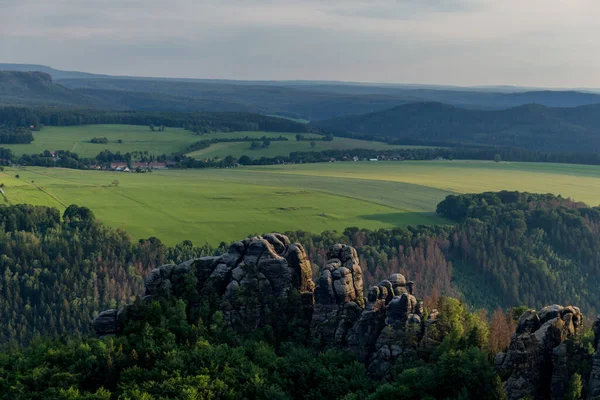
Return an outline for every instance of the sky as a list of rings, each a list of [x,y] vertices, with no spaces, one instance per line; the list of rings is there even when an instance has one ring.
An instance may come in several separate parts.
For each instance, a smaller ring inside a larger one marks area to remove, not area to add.
[[[600,88],[600,0],[168,0],[0,0],[0,62],[43,64],[61,69],[120,75],[258,80],[324,80],[458,85],[508,85],[561,88]]]

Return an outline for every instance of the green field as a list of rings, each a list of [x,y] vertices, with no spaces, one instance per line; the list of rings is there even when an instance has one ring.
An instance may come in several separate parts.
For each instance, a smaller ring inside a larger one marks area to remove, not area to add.
[[[237,132],[235,133],[222,133],[198,136],[201,139],[209,139],[221,137],[243,137],[247,136],[252,137],[259,138],[263,136],[272,137],[283,136],[288,138],[288,141],[272,141],[268,148],[255,150],[250,149],[251,142],[214,143],[208,148],[187,154],[191,157],[199,159],[219,157],[223,158],[229,155],[238,158],[243,155],[256,159],[263,157],[272,157],[284,155],[288,156],[290,152],[299,151],[315,151],[356,149],[357,148],[375,150],[389,150],[401,148],[409,148],[418,146],[397,146],[379,142],[375,142],[346,138],[334,138],[332,142],[322,141],[315,141],[315,148],[311,146],[310,140],[300,141],[296,141],[296,134],[284,133],[244,132]],[[321,138],[321,136],[306,134],[305,138]]]
[[[76,153],[81,157],[93,157],[105,149],[115,152],[119,151],[123,154],[135,151],[147,151],[151,154],[159,155],[185,151],[194,142],[216,138],[243,138],[247,136],[255,138],[285,136],[289,141],[272,142],[269,148],[250,151],[250,142],[215,143],[208,148],[188,154],[199,159],[219,157],[223,158],[230,155],[238,158],[244,154],[253,158],[283,156],[295,151],[318,151],[334,149],[352,149],[357,148],[381,150],[399,148],[406,148],[412,146],[392,146],[385,143],[343,138],[336,138],[330,142],[316,141],[314,150],[308,141],[298,142],[294,133],[259,132],[233,132],[198,135],[186,130],[177,128],[166,128],[165,132],[151,131],[147,126],[117,125],[88,125],[86,126],[56,127],[46,127],[38,132],[34,132],[34,140],[31,144],[1,145],[1,147],[10,148],[17,155],[41,153],[45,150],[68,150]],[[95,137],[107,137],[109,144],[94,144],[89,141]],[[306,134],[306,138],[321,138],[321,136]]]
[[[137,238],[156,236],[170,245],[189,238],[196,244],[235,240],[250,234],[270,231],[303,230],[318,232],[329,229],[342,230],[350,225],[372,229],[419,224],[447,223],[434,214],[435,206],[448,194],[505,189],[560,194],[595,205],[600,204],[600,167],[571,165],[453,161],[432,161],[428,162],[372,162],[311,164],[227,169],[193,170],[172,170],[141,174],[35,168],[19,169],[7,168],[0,176],[0,182],[5,184],[4,191],[9,202],[51,205],[61,208],[74,203],[92,208],[99,219],[112,226],[124,228]],[[117,178],[119,187],[111,187],[110,183]]]
[[[151,131],[148,127],[142,126],[120,125],[89,125],[87,126],[57,127],[46,127],[38,132],[33,132],[34,140],[31,144],[2,145],[2,147],[11,148],[16,155],[29,154],[38,154],[46,150],[68,150],[76,153],[82,157],[94,157],[106,148],[114,152],[119,151],[123,153],[135,151],[147,151],[152,154],[167,154],[183,150],[188,146],[198,140],[198,136],[186,130],[174,128],[166,128],[165,132]],[[105,137],[109,140],[109,144],[94,144],[89,141],[95,137]],[[124,141],[120,144],[116,141]]]

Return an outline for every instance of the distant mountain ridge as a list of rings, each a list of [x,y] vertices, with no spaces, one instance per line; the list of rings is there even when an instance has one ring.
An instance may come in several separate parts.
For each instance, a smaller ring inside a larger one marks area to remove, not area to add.
[[[116,109],[178,111],[245,111],[313,120],[322,120],[351,115],[365,114],[389,109],[402,104],[426,102],[439,102],[469,109],[505,109],[532,103],[553,107],[574,107],[600,103],[600,92],[568,90],[534,90],[516,87],[469,87],[399,84],[379,84],[348,82],[316,81],[245,81],[214,79],[154,78],[101,75],[75,71],[63,71],[41,65],[13,64],[0,64],[0,70],[17,70],[22,72],[34,70],[51,74],[55,83],[84,97],[101,107],[107,107]],[[31,104],[35,102],[27,92],[7,98],[0,91],[0,101],[4,103]],[[65,104],[65,99],[39,99],[39,105],[44,105],[46,100],[53,104]],[[72,105],[79,106],[81,101],[74,101]]]
[[[440,103],[427,102],[402,105],[387,110],[361,115],[344,117],[313,123],[317,127],[339,133],[352,133],[362,136],[385,137],[410,141],[419,140],[424,142],[456,144],[470,144],[504,146],[513,146],[542,151],[566,151],[595,152],[600,151],[600,104],[568,108],[556,108],[530,104],[502,110],[478,110],[466,109]]]
[[[42,105],[67,106],[99,106],[95,101],[80,93],[75,92],[53,82],[52,78],[49,74],[42,72],[27,72],[8,71],[4,72],[0,72],[0,105],[25,105],[29,106]]]

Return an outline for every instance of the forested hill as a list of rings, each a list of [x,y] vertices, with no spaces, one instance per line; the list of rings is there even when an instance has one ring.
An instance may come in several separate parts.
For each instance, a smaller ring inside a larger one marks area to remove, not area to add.
[[[77,93],[58,84],[54,83],[50,75],[42,72],[21,72],[7,71],[5,72],[0,72],[0,105],[40,105],[65,106],[94,106],[98,105],[94,100],[80,93]]]
[[[316,127],[327,129],[340,133],[382,137],[440,143],[457,144],[473,144],[503,146],[512,146],[541,151],[600,151],[600,104],[568,108],[554,108],[537,105],[525,105],[504,110],[485,111],[460,108],[440,103],[415,103],[403,105],[383,111],[357,116],[343,117],[315,123]]]
[[[182,96],[175,96],[171,93],[146,93],[124,90],[73,90],[62,85],[60,81],[54,81],[48,73],[40,72],[0,71],[0,105],[47,106],[56,106],[72,108],[95,108],[113,110],[148,110],[189,112],[194,111],[221,112],[260,112],[264,110],[249,104],[244,104],[211,98],[193,98]]]
[[[256,131],[305,133],[311,131],[310,127],[306,124],[283,118],[248,113],[220,112],[169,112],[147,111],[114,111],[87,109],[44,108],[0,107],[0,126],[19,127],[28,127],[32,125],[38,129],[41,125],[50,126],[66,126],[100,124],[159,125],[170,127],[184,128],[198,133],[222,131]]]
[[[313,120],[321,120],[380,111],[404,104],[424,102],[439,102],[469,109],[504,109],[531,103],[554,107],[572,107],[600,103],[600,93],[551,90],[528,90],[521,88],[470,88],[416,85],[366,84],[338,82],[286,81],[245,81],[198,79],[176,79],[137,77],[119,77],[58,70],[40,65],[0,64],[0,78],[12,82],[0,87],[0,104],[19,105],[66,105],[74,107],[89,106],[118,110],[198,111],[219,112],[247,112],[278,115]],[[42,89],[27,85],[32,71],[41,71],[45,77],[52,76],[53,82]]]
[[[456,221],[456,225],[372,231],[349,228],[342,234],[330,231],[317,235],[291,231],[288,238],[274,233],[215,248],[196,248],[189,241],[168,249],[155,238],[135,242],[126,233],[104,227],[86,207],[69,206],[62,216],[55,208],[0,205],[0,398],[46,399],[257,398],[280,399],[330,398],[335,399],[508,399],[521,400],[523,391],[535,398],[583,398],[583,392],[598,393],[598,352],[591,358],[600,337],[584,330],[583,317],[576,304],[589,316],[599,309],[600,210],[556,196],[511,192],[450,196],[437,207],[439,213]],[[97,334],[118,334],[97,339],[89,337],[91,319],[108,308],[93,321]],[[476,310],[481,304],[496,310],[488,315]],[[523,304],[540,310],[529,310],[525,307],[498,309]],[[569,304],[542,308],[539,304]],[[448,296],[464,296],[464,303]]]
[[[309,260],[322,267],[326,262],[326,250],[334,243],[347,243],[357,248],[366,288],[397,272],[417,282],[421,296],[447,295],[461,298],[474,308],[484,307],[488,309],[525,305],[538,308],[548,304],[577,304],[589,316],[600,310],[600,301],[596,293],[600,280],[600,210],[559,197],[512,192],[501,192],[476,195],[450,196],[438,206],[438,213],[456,221],[455,225],[371,231],[349,228],[341,233],[326,231],[321,234],[311,234],[300,231],[286,233],[291,239],[305,246]],[[222,252],[226,244],[217,249],[206,246],[196,249],[189,241],[170,249],[155,238],[136,242],[126,232],[109,229],[94,219],[91,210],[74,206],[67,209],[62,217],[56,209],[20,205],[0,207],[0,342],[27,342],[38,334],[56,336],[66,333],[88,333],[90,319],[100,310],[123,304],[140,292],[143,278],[157,265]]]

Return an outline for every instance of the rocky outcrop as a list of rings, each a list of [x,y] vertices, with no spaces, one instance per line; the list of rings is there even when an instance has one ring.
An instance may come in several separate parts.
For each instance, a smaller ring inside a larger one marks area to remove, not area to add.
[[[314,285],[311,278],[312,270],[303,247],[298,244],[291,244],[287,236],[275,233],[250,238],[234,243],[224,255],[215,257],[206,257],[188,261],[179,265],[165,265],[153,270],[145,280],[144,302],[155,299],[184,298],[193,304],[193,299],[216,297],[220,299],[218,304],[226,319],[232,327],[241,330],[250,330],[264,324],[266,315],[278,300],[286,298],[292,290],[297,290],[308,307],[312,309],[312,304]],[[126,319],[118,316],[131,315],[132,305],[120,310],[110,310],[100,313],[91,324],[98,336],[121,333]]]
[[[144,302],[177,298],[186,299],[190,320],[198,320],[192,313],[199,310],[201,302],[209,301],[211,309],[220,309],[229,326],[239,332],[247,332],[268,324],[293,330],[302,327],[315,343],[345,348],[365,364],[371,376],[381,378],[389,376],[394,364],[400,360],[407,362],[416,356],[417,349],[439,344],[443,339],[436,328],[438,313],[435,309],[425,314],[423,304],[415,296],[415,284],[400,274],[395,274],[368,289],[365,294],[360,264],[355,248],[340,244],[332,246],[327,253],[328,260],[318,275],[317,284],[313,283],[311,265],[302,246],[293,243],[284,235],[273,233],[240,241],[231,245],[227,253],[220,256],[199,258],[177,265],[165,265],[154,269],[146,279],[143,300],[120,310],[113,309],[102,312],[91,323],[98,336],[121,333],[128,320],[139,320]],[[507,351],[496,356],[495,365],[503,381],[508,399],[564,399],[575,371],[573,366],[592,365],[586,390],[589,399],[600,399],[600,315],[594,325],[596,354],[592,357],[575,341],[567,341],[583,330],[583,315],[577,307],[553,305],[539,310],[528,310],[521,315]]]
[[[118,321],[118,310],[114,309],[110,309],[102,312],[92,321],[92,327],[98,336],[102,336],[115,333],[120,331],[120,325]]]
[[[505,383],[505,391],[509,400],[529,397],[537,399],[562,399],[571,374],[568,369],[569,360],[575,358],[577,351],[569,349],[565,340],[575,336],[583,327],[583,316],[578,307],[553,305],[544,308],[538,311],[529,310],[521,315],[516,331],[512,337],[507,353],[500,353],[496,356],[495,365],[501,374],[508,377]]]
[[[339,346],[347,348],[366,364],[373,375],[385,376],[397,359],[411,357],[426,331],[426,327],[435,322],[435,309],[427,322],[423,321],[423,305],[414,296],[415,285],[398,273],[370,288],[365,299],[361,267],[354,247],[338,244],[333,246],[327,251],[328,260],[320,272],[316,287],[312,280],[312,270],[304,249],[300,244],[292,244],[286,236],[274,233],[233,243],[225,255],[191,260],[178,265],[165,265],[153,270],[146,279],[143,301],[177,298],[186,298],[190,314],[201,300],[211,299],[222,312],[228,325],[238,331],[249,331],[275,321],[287,324],[291,318],[298,317],[305,322],[313,339],[325,346]],[[131,305],[119,310],[103,311],[93,322],[93,328],[99,336],[120,333],[128,320],[139,318],[137,305]],[[292,292],[300,293],[301,304],[296,313],[281,315],[281,306]]]
[[[369,288],[366,301],[363,295],[362,273],[355,250],[351,247],[337,244],[328,251],[329,260],[323,269],[315,290],[315,306],[311,326],[312,335],[323,344],[347,347],[361,361],[368,365],[369,371],[372,375],[385,376],[399,357],[407,358],[411,357],[423,336],[423,305],[417,301],[413,294],[415,286],[413,282],[407,282],[402,274],[394,274],[389,279]]]
[[[338,244],[331,247],[327,253],[328,261],[322,270],[315,289],[315,304],[313,316],[311,323],[311,332],[314,338],[326,345],[345,345],[348,332],[361,315],[365,304],[363,290],[362,272],[356,251],[353,247]]]

